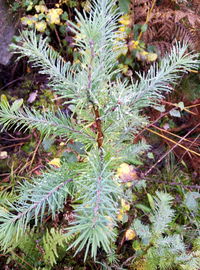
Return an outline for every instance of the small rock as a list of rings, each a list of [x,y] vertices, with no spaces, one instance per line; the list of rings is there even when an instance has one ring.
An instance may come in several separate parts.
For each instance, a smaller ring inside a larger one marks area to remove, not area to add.
[[[7,5],[6,4],[6,0],[0,0],[0,64],[5,65],[7,65],[8,64],[11,57],[12,57],[12,53],[9,50],[9,46],[15,33],[16,29],[14,22],[14,15],[11,14]]]
[[[0,154],[0,159],[6,159],[8,157],[8,153],[5,151],[1,151]]]
[[[36,100],[38,91],[36,89],[36,91],[29,94],[29,98],[28,98],[27,102],[32,103]]]

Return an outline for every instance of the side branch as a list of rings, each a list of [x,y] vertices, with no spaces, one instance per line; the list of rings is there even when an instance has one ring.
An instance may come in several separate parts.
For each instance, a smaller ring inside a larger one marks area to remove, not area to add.
[[[67,134],[78,134],[86,137],[91,140],[92,136],[87,134],[87,133],[81,131],[70,126],[68,119],[63,115],[59,112],[59,114],[60,118],[51,112],[48,112],[44,114],[43,115],[38,112],[33,110],[31,111],[26,107],[23,108],[23,110],[19,110],[11,111],[10,106],[4,106],[0,103],[0,124],[4,125],[4,129],[7,129],[12,127],[16,125],[16,127],[21,129],[34,128],[38,129],[40,132],[46,135],[58,133],[56,134],[64,136],[67,132]]]
[[[73,179],[69,179],[65,181],[57,186],[46,194],[47,195],[43,197],[42,200],[40,200],[36,202],[29,208],[28,208],[23,212],[18,213],[18,215],[17,216],[13,218],[12,222],[14,223],[18,220],[24,217],[30,212],[35,209],[40,205],[41,205],[47,200],[55,193],[59,190],[65,185],[68,183],[73,181]]]

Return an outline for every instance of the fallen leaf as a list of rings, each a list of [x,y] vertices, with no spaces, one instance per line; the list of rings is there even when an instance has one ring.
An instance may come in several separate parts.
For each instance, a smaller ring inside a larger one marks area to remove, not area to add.
[[[59,25],[60,23],[60,16],[63,12],[63,10],[59,8],[51,8],[53,9],[49,9],[47,14],[46,21],[50,24],[55,24]]]
[[[25,17],[22,17],[21,19],[21,23],[24,25],[32,26],[36,21],[36,18],[33,16],[29,15]]]
[[[156,53],[148,53],[147,57],[147,61],[152,62],[156,61],[158,56]]]
[[[39,22],[34,23],[36,24],[35,25],[36,30],[42,33],[46,30],[47,26],[47,23],[43,20]]]
[[[130,204],[123,199],[121,199],[121,205],[123,210],[125,211],[129,211],[130,209]]]
[[[50,165],[56,166],[54,167],[60,168],[61,166],[60,162],[60,158],[55,158],[48,163]]]
[[[128,229],[125,234],[125,239],[127,240],[131,240],[135,238],[136,236],[136,234],[134,230],[132,229]]]
[[[41,5],[35,5],[35,9],[37,13],[47,13],[48,11],[47,7],[45,5],[39,4]]]
[[[139,49],[139,41],[137,40],[133,40],[128,43],[129,49],[131,51],[135,49]]]
[[[122,221],[123,219],[123,213],[122,215],[121,213],[117,215],[117,217],[118,221]]]
[[[117,170],[117,175],[121,180],[125,182],[132,181],[138,179],[138,176],[136,171],[134,167],[135,166],[130,165],[126,163],[122,163]]]
[[[119,22],[120,23],[123,25],[128,26],[131,24],[131,19],[130,15],[126,14],[127,15],[122,15],[124,16],[120,17]]]
[[[132,183],[131,182],[127,182],[126,185],[126,186],[130,188],[132,185]]]
[[[58,145],[63,146],[67,145],[63,142],[62,142]]]

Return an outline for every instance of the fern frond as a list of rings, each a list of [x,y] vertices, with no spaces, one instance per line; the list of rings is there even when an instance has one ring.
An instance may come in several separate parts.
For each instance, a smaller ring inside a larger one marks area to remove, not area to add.
[[[17,241],[13,242],[13,245],[9,247],[8,251],[7,249],[7,254],[11,255],[13,260],[19,262],[24,266],[27,267],[27,264],[31,265],[32,267],[40,265],[39,262],[41,259],[41,251],[36,247],[38,242],[41,237],[41,233],[34,229],[36,228],[30,229],[28,228],[24,234],[23,233],[23,237],[20,237]],[[15,253],[16,249],[20,252],[20,256],[16,256],[19,255],[19,252]]]
[[[157,243],[159,247],[158,250],[158,255],[159,253],[161,257],[162,255],[162,250],[163,248],[167,248],[172,254],[182,254],[186,252],[185,244],[183,242],[180,235],[176,234],[174,234],[171,236],[162,237],[158,238]]]
[[[185,194],[185,198],[184,203],[189,210],[194,212],[195,214],[197,213],[199,209],[199,205],[198,201],[200,198],[200,192],[190,192],[192,191],[188,192]]]
[[[133,223],[133,228],[141,239],[144,246],[144,251],[143,258],[145,262],[144,267],[145,270],[154,270],[159,269],[163,270],[174,269],[188,269],[198,270],[200,261],[199,252],[189,252],[180,234],[175,234],[167,235],[167,231],[169,223],[171,222],[175,212],[171,208],[172,196],[166,193],[162,192],[156,192],[156,196],[154,198],[154,202],[155,206],[153,212],[150,217],[151,225],[143,225],[137,218]],[[140,262],[139,260],[136,264]]]
[[[47,265],[51,264],[49,265],[53,266],[56,262],[56,260],[59,256],[58,251],[59,247],[65,248],[68,243],[68,246],[70,242],[74,239],[74,235],[67,237],[59,230],[54,228],[50,228],[52,229],[46,231],[46,233],[43,237],[43,246],[45,254],[44,255],[44,259]]]
[[[163,233],[164,233],[172,219],[174,215],[174,211],[171,207],[172,202],[173,198],[170,194],[156,191],[156,195],[154,198],[154,203],[155,207],[150,217],[150,220],[152,224],[151,227],[151,231],[149,225],[146,225],[142,224],[140,220],[136,219],[133,224],[134,229],[145,244],[147,245],[154,237],[157,238]],[[164,238],[166,239],[162,239],[162,241],[167,241],[167,239],[170,241],[170,239]]]
[[[0,208],[2,207],[6,208],[10,205],[9,204],[15,201],[17,197],[15,194],[4,191],[1,191],[0,194]]]
[[[15,203],[11,205],[12,211],[9,212],[3,209],[0,209],[0,238],[1,246],[6,249],[15,241],[20,237],[21,237],[28,226],[30,221],[34,219],[36,226],[39,219],[42,220],[45,214],[52,214],[53,218],[57,212],[62,209],[66,198],[70,193],[71,189],[71,185],[72,180],[70,177],[66,167],[64,165],[62,168],[45,173],[40,177],[33,179],[33,183],[25,182],[20,186],[20,193],[19,200]]]
[[[155,270],[159,269],[161,270],[165,270],[174,269],[171,267],[174,267],[174,258],[176,255],[171,253],[167,248],[162,248],[159,254],[159,247],[153,247],[149,249],[146,256],[146,265],[145,270]]]
[[[172,202],[173,198],[170,194],[162,192],[158,192],[157,190],[156,195],[155,199],[154,197],[155,208],[154,212],[151,216],[150,219],[152,223],[152,229],[154,233],[159,235],[163,233],[169,225],[169,224],[174,216],[174,211],[171,207]]]
[[[145,245],[148,245],[152,236],[152,232],[151,234],[149,225],[144,225],[140,220],[136,219],[135,219],[133,223],[133,228],[137,234],[142,240]]]
[[[199,270],[200,268],[200,257],[199,252],[192,252],[189,254],[186,253],[182,255],[176,257],[175,262],[176,260],[176,263],[180,265],[180,269],[185,270]]]
[[[147,270],[150,269],[157,269],[159,266],[159,269],[163,270],[167,270],[172,268],[173,267],[178,269],[193,270],[198,270],[200,265],[200,259],[197,252],[197,256],[196,257],[195,252],[188,252],[184,243],[180,236],[181,235],[174,234],[166,237],[162,237],[158,238],[156,242],[153,247],[152,247],[148,250],[146,259],[147,261]]]

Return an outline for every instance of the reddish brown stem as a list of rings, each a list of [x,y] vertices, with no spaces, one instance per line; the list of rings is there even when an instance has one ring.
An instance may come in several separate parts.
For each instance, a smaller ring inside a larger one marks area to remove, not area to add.
[[[103,143],[103,138],[102,125],[100,117],[99,111],[98,109],[94,107],[95,119],[96,126],[97,130],[97,140],[98,148],[101,148]]]

